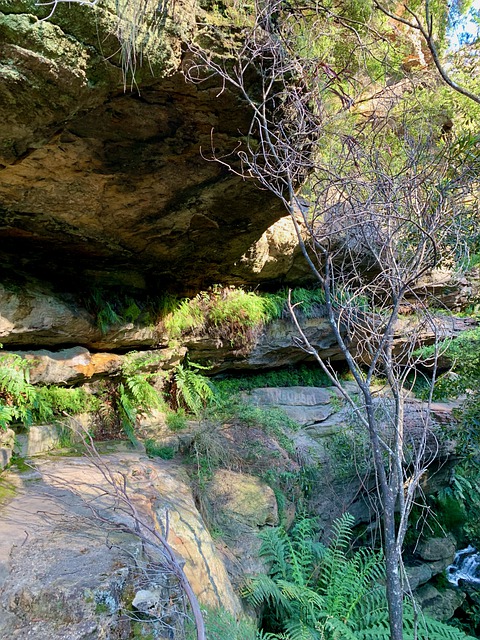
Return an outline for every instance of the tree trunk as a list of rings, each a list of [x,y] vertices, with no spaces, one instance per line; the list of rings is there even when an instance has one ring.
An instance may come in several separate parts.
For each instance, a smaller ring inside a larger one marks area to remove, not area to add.
[[[384,497],[384,542],[386,573],[386,585],[388,608],[389,612],[390,632],[391,640],[403,640],[403,593],[400,574],[400,561],[396,539],[395,520],[394,499],[390,490],[388,490],[389,495]]]

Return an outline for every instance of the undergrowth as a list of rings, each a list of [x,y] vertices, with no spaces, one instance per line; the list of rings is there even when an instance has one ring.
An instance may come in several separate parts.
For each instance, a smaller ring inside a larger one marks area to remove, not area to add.
[[[385,578],[384,560],[381,553],[364,547],[355,552],[351,551],[352,530],[354,519],[350,514],[345,514],[332,525],[333,534],[327,547],[319,543],[315,522],[308,518],[300,518],[289,534],[282,528],[265,529],[260,535],[262,542],[260,553],[269,568],[269,575],[259,574],[250,578],[244,586],[243,594],[250,604],[263,611],[263,630],[259,635],[263,640],[369,640],[374,637],[380,640],[389,640],[390,634],[387,603],[384,584]],[[469,637],[459,630],[423,615],[418,616],[407,599],[404,604],[404,640],[434,638],[438,640],[465,640]]]
[[[104,437],[115,436],[121,430],[133,444],[137,444],[135,429],[137,419],[140,414],[149,414],[154,410],[164,410],[165,404],[162,395],[153,385],[160,378],[165,375],[157,372],[158,366],[163,358],[162,354],[144,354],[140,352],[131,352],[125,356],[122,366],[120,379],[116,381],[108,380],[103,383],[103,388],[99,396],[100,403],[97,412],[99,427]]]
[[[170,337],[174,339],[187,335],[207,335],[222,343],[228,344],[239,353],[246,353],[251,349],[259,332],[265,324],[286,314],[287,290],[274,294],[250,292],[239,288],[217,286],[200,293],[192,299],[185,299],[178,303],[177,307],[165,315],[162,322]],[[324,293],[319,289],[310,290],[298,288],[292,291],[292,300],[304,316],[309,317],[321,313],[324,302]]]
[[[294,455],[295,451],[294,444],[288,435],[288,431],[294,431],[298,430],[299,426],[295,421],[288,417],[286,413],[280,409],[275,407],[269,408],[262,408],[254,406],[244,400],[238,395],[217,396],[217,400],[215,405],[210,407],[206,414],[207,418],[224,422],[238,421],[251,428],[258,428],[268,435],[273,436],[285,451],[290,455]]]
[[[457,337],[449,340],[441,345],[441,351],[442,359],[448,360],[451,364],[449,371],[439,377],[434,387],[434,397],[438,399],[451,397],[455,397],[467,391],[476,391],[480,386],[480,327],[472,330],[465,331]],[[432,359],[435,353],[435,345],[422,347],[415,353],[424,360]]]
[[[231,375],[227,378],[216,378],[215,383],[217,394],[220,398],[227,398],[231,395],[243,391],[249,391],[256,388],[271,387],[280,387],[303,386],[322,387],[331,386],[331,382],[319,367],[310,367],[303,365],[297,367],[292,367],[259,373],[254,373],[238,376]]]
[[[46,386],[33,386],[29,380],[29,369],[32,364],[15,354],[8,353],[0,355],[0,427],[6,429],[10,424],[18,423],[28,426],[34,423],[47,422],[62,417],[66,414],[76,414],[86,411],[95,411],[98,407],[98,399],[81,388],[65,388],[54,385]]]

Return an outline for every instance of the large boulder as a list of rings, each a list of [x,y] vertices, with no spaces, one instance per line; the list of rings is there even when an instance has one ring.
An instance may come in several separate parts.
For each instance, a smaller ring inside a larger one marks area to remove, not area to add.
[[[245,396],[246,400],[255,405],[265,408],[274,407],[283,410],[289,418],[302,426],[313,425],[324,422],[338,410],[338,394],[332,389],[313,387],[296,387],[255,388],[251,393]]]
[[[257,534],[264,526],[274,526],[278,524],[278,515],[276,498],[272,489],[258,478],[251,475],[224,469],[216,470],[216,472],[206,488],[206,495],[215,529],[220,537],[218,545],[235,586],[240,589],[246,574],[265,573],[266,567],[259,555],[261,541]]]
[[[452,535],[444,537],[435,537],[420,541],[416,548],[416,553],[423,561],[434,562],[442,561],[446,563],[445,566],[447,566],[453,562],[456,550],[456,542]]]
[[[0,430],[0,470],[6,467],[9,463],[13,454],[14,447],[15,441],[15,433],[12,429],[8,428],[4,430]]]
[[[147,567],[142,564],[139,540],[123,533],[115,524],[124,520],[131,523],[125,510],[107,496],[113,490],[106,478],[117,477],[121,488],[125,480],[129,498],[145,524],[167,537],[201,603],[214,607],[222,606],[234,614],[241,613],[240,603],[232,588],[224,566],[196,508],[187,477],[179,466],[163,461],[154,462],[136,452],[124,450],[102,456],[95,463],[87,458],[56,458],[39,460],[34,470],[20,475],[9,472],[1,480],[14,488],[0,493],[2,504],[2,526],[0,530],[0,636],[4,638],[91,640],[110,637],[129,638],[130,618],[120,615],[124,609],[131,609],[134,598],[139,604],[139,591],[158,590],[158,581],[168,587],[168,574],[156,568],[155,578],[149,584]],[[167,607],[172,598],[164,598]]]
[[[465,598],[465,593],[457,589],[447,588],[441,591],[429,584],[425,584],[415,591],[415,598],[420,605],[423,612],[433,618],[442,621],[446,621],[453,617],[454,613],[462,604]]]

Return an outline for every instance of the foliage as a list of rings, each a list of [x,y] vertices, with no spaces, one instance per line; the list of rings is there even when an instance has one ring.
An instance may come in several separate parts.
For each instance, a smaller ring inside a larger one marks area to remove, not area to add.
[[[439,518],[442,524],[454,531],[454,525],[458,526],[457,535],[462,535],[468,543],[480,544],[480,462],[471,459],[463,461],[454,468],[450,485],[437,494],[437,504],[440,509]],[[446,513],[444,505],[454,504],[453,513]],[[456,515],[458,519],[458,523],[452,520]]]
[[[266,530],[260,534],[262,538],[261,554],[270,567],[269,575],[258,575],[249,579],[244,587],[243,594],[252,605],[265,608],[264,622],[270,629],[260,636],[266,640],[370,640],[374,638],[389,640],[390,636],[385,590],[382,584],[385,572],[382,553],[364,548],[349,554],[354,519],[350,514],[345,514],[333,524],[331,539],[327,547],[317,542],[314,522],[310,519],[301,518],[289,534],[282,528]],[[459,640],[468,638],[463,632],[427,617],[419,616],[418,627],[415,632],[415,614],[412,606],[407,604],[405,608],[404,636],[406,640],[434,638],[438,640]]]
[[[230,345],[240,353],[245,353],[251,348],[258,333],[265,324],[286,314],[287,289],[275,294],[269,293],[261,294],[234,287],[223,287],[216,285],[209,290],[201,292],[192,299],[184,299],[164,317],[163,323],[171,338],[175,339],[185,335],[207,335]],[[307,318],[322,313],[324,301],[323,292],[318,288],[310,290],[302,288],[292,289],[292,298]]]
[[[174,384],[172,390],[177,407],[186,409],[197,416],[208,402],[213,400],[214,396],[213,386],[210,380],[200,373],[198,369],[205,369],[205,367],[192,363],[186,363],[185,365],[179,364],[176,368],[173,377]]]
[[[203,489],[206,482],[211,479],[215,470],[222,466],[227,468],[230,462],[229,455],[229,451],[225,441],[219,429],[214,425],[208,422],[202,424],[199,429],[195,430],[190,448],[190,454],[196,467],[196,472],[199,488]]]
[[[64,388],[53,385],[49,386],[34,386],[29,381],[29,371],[30,363],[16,354],[9,353],[0,355],[0,427],[5,428],[13,422],[20,422],[27,426],[36,422],[50,421],[66,414],[73,414],[97,409],[97,399],[82,388]]]
[[[435,397],[439,398],[452,396],[456,396],[468,390],[477,390],[480,385],[480,328],[462,332],[458,337],[445,342],[442,346],[442,356],[450,361],[451,369],[448,373],[440,377],[435,386]],[[435,346],[426,346],[416,351],[425,360],[434,356]]]
[[[252,621],[242,617],[238,619],[224,609],[220,609],[204,608],[203,611],[208,640],[257,640],[257,631],[256,627]],[[191,626],[187,626],[186,640],[196,640],[195,630]]]
[[[299,427],[298,423],[289,418],[286,413],[279,408],[274,407],[270,408],[266,408],[256,407],[242,399],[240,395],[234,395],[221,397],[217,396],[217,400],[215,406],[208,411],[208,415],[212,418],[226,421],[233,420],[237,420],[249,427],[262,429],[266,434],[273,436],[287,453],[294,454],[294,447],[292,442],[288,435],[288,431],[296,431]]]
[[[363,476],[372,470],[373,463],[368,435],[362,427],[354,426],[345,426],[342,430],[330,436],[326,441],[326,447],[328,451],[330,463],[335,473],[335,478],[343,478],[347,479],[357,475]]]
[[[89,295],[86,295],[84,300],[86,308],[94,315],[97,325],[103,335],[112,327],[124,323],[133,323],[138,320],[144,310],[145,304],[122,290],[114,291],[108,291],[98,288],[93,288]]]
[[[218,397],[227,399],[232,394],[264,387],[280,387],[303,386],[321,387],[330,385],[331,383],[327,376],[317,367],[301,365],[296,367],[292,366],[279,370],[268,371],[260,373],[251,373],[240,376],[230,375],[226,378],[220,378],[215,381],[216,392]]]
[[[104,382],[102,391],[99,397],[99,406],[97,412],[100,433],[100,437],[109,437],[117,435],[118,430],[122,429],[132,443],[136,445],[135,426],[140,413],[148,414],[155,409],[162,410],[165,404],[161,395],[152,384],[162,375],[148,369],[156,369],[163,358],[162,354],[146,354],[134,351],[127,354],[123,360],[120,379],[116,381],[112,380]]]
[[[12,420],[19,420],[28,425],[33,421],[33,412],[34,408],[38,407],[37,394],[35,388],[29,382],[29,367],[28,362],[15,354],[5,354],[0,357],[0,425],[5,429]]]
[[[146,452],[148,456],[153,457],[158,457],[165,460],[172,459],[175,455],[176,452],[174,447],[167,445],[163,445],[159,443],[153,439],[147,439],[144,443]]]
[[[308,508],[308,500],[314,495],[322,480],[322,468],[317,464],[300,464],[299,469],[287,470],[279,470],[270,468],[262,475],[263,479],[273,490],[276,498],[280,524],[284,527],[286,519],[286,509],[287,501],[296,506],[297,511],[301,511]]]
[[[181,431],[187,427],[187,419],[185,411],[181,407],[176,411],[167,411],[165,418],[166,424],[169,429],[174,432]]]
[[[164,319],[165,328],[173,339],[189,333],[209,335],[221,341],[225,341],[238,350],[248,349],[261,326],[270,319],[269,313],[271,306],[265,299],[255,293],[229,287],[217,286],[208,291],[200,293],[190,300],[183,300],[175,311]]]

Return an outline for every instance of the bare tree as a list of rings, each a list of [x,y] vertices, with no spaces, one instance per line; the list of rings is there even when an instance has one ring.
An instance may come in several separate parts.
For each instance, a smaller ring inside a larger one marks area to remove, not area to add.
[[[336,373],[309,343],[293,304],[289,308],[298,332],[297,344],[315,359],[350,405],[368,433],[372,447],[382,519],[387,575],[387,592],[392,640],[403,639],[403,614],[402,549],[409,516],[422,477],[437,448],[430,410],[434,381],[421,414],[421,425],[414,437],[406,432],[406,403],[411,376],[422,362],[415,350],[426,331],[438,347],[449,323],[431,314],[427,298],[416,287],[421,277],[441,263],[447,251],[451,260],[459,247],[458,214],[465,188],[464,170],[456,165],[457,157],[428,125],[401,116],[399,95],[393,86],[382,91],[383,118],[362,126],[348,113],[355,100],[356,84],[346,81],[314,54],[316,31],[323,23],[314,9],[286,9],[280,0],[258,3],[255,21],[240,48],[223,57],[196,46],[196,61],[189,69],[190,80],[202,82],[212,74],[223,81],[223,89],[238,91],[252,112],[251,128],[232,157],[217,157],[212,143],[213,158],[245,177],[253,177],[281,199],[292,218],[306,262],[325,293],[325,309],[333,332],[357,384],[361,400],[360,404],[342,387]],[[399,348],[394,341],[402,312],[409,315],[409,332]],[[383,408],[380,412],[374,382],[377,375],[384,377]],[[435,379],[439,349],[430,364]]]

